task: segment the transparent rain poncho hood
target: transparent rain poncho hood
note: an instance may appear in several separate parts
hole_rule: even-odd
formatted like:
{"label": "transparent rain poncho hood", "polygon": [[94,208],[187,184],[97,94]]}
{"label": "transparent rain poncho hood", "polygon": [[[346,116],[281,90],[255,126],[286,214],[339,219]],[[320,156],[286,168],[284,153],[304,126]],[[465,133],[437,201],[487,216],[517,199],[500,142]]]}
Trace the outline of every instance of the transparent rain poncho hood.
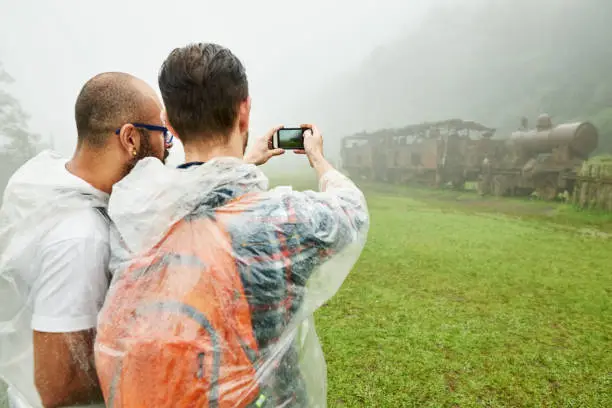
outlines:
{"label": "transparent rain poncho hood", "polygon": [[286,186],[268,190],[268,180],[257,167],[232,158],[218,158],[204,164],[182,169],[168,168],[155,159],[144,159],[113,190],[109,204],[109,214],[114,223],[111,232],[111,268],[113,279],[106,301],[100,314],[95,348],[97,369],[108,407],[326,407],[326,365],[314,325],[313,313],[335,294],[358,258],[366,239],[369,222],[365,198],[352,182],[335,170],[327,172],[320,182],[321,192],[297,192]]}
{"label": "transparent rain poncho hood", "polygon": [[83,181],[69,175],[65,169],[66,159],[51,151],[44,151],[23,165],[12,177],[4,193],[2,207],[0,212],[0,376],[9,384],[14,402],[37,407],[42,406],[38,395],[34,387],[32,332],[31,325],[33,301],[33,293],[38,283],[36,278],[27,279],[26,272],[41,239],[70,213],[85,208],[106,207],[107,201],[106,197]]}

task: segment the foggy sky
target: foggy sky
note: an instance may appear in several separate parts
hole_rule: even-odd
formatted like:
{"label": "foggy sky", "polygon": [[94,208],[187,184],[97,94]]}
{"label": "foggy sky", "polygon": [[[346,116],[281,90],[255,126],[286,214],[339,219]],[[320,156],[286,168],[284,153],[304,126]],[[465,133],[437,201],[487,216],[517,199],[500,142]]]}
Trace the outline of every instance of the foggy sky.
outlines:
{"label": "foggy sky", "polygon": [[[344,73],[356,68],[376,47],[393,39],[421,18],[435,0],[283,1],[279,0],[249,1],[143,1],[111,0],[100,2],[77,0],[0,0],[0,61],[17,82],[10,89],[31,116],[30,127],[45,138],[53,136],[57,150],[66,155],[72,154],[76,139],[73,112],[75,99],[83,83],[92,76],[103,71],[125,71],[144,79],[157,90],[157,73],[162,61],[173,48],[197,41],[216,42],[229,47],[246,65],[252,99],[251,134],[258,135],[277,123],[288,125],[313,121],[291,108],[301,98],[312,94]],[[171,157],[175,163],[182,159],[180,145]]]}

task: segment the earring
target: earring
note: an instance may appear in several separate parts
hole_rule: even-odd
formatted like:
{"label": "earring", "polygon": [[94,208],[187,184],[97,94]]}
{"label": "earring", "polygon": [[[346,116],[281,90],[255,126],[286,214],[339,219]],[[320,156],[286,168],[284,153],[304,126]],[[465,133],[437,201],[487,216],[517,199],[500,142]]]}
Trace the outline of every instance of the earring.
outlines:
{"label": "earring", "polygon": [[132,153],[133,157],[136,157],[137,155],[137,154],[136,150],[133,150]]}

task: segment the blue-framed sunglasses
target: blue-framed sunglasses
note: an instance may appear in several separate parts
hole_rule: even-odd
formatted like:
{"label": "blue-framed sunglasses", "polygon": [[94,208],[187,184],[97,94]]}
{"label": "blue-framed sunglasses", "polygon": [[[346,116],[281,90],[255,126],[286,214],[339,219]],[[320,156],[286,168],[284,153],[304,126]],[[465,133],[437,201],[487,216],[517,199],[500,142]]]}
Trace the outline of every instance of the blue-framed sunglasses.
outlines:
{"label": "blue-framed sunglasses", "polygon": [[[162,126],[152,125],[140,123],[131,123],[134,127],[138,128],[142,128],[151,131],[159,131],[163,133],[164,139],[164,143],[169,146],[173,140],[173,136],[166,127]],[[119,136],[121,128],[118,128],[114,133]]]}

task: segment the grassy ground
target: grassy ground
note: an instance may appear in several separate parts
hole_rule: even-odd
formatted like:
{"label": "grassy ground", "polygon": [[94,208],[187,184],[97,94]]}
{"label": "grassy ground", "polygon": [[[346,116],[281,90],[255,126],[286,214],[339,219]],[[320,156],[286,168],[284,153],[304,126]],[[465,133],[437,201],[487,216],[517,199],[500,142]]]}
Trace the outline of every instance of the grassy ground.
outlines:
{"label": "grassy ground", "polygon": [[[330,407],[612,407],[612,242],[605,231],[612,231],[612,215],[576,212],[570,206],[513,199],[483,199],[472,193],[457,193],[365,184],[371,215],[371,226],[368,243],[361,258],[341,290],[317,315],[317,325],[328,363]],[[309,183],[302,179],[297,184],[305,186]]]}
{"label": "grassy ground", "polygon": [[[317,315],[317,325],[328,363],[329,407],[612,407],[612,242],[607,233],[612,231],[612,215],[578,212],[565,205],[510,199],[483,199],[471,193],[458,193],[390,186],[364,185],[371,214],[371,226],[368,243],[360,260],[338,294]],[[292,184],[297,188],[314,187],[314,179],[287,176],[275,183]]]}

